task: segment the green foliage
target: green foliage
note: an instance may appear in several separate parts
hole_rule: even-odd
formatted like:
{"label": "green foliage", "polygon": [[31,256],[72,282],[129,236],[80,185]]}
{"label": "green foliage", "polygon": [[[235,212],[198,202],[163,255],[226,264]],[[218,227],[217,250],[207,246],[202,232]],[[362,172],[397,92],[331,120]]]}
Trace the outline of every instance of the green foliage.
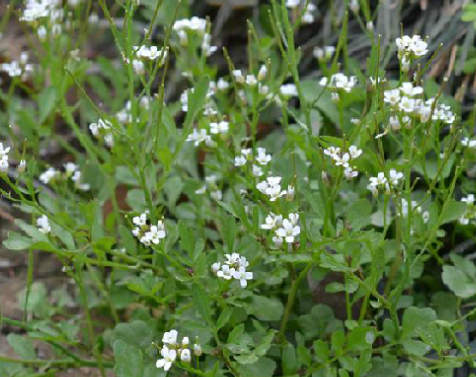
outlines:
{"label": "green foliage", "polygon": [[[6,31],[11,17],[18,17],[35,54],[19,59],[20,75],[9,65],[2,65],[1,124],[13,126],[0,129],[0,194],[24,214],[2,242],[4,247],[16,253],[25,252],[28,265],[24,287],[18,298],[22,321],[0,315],[0,323],[19,329],[5,337],[14,357],[0,355],[0,376],[51,376],[86,366],[104,377],[111,369],[117,377],[186,376],[217,377],[352,377],[449,376],[460,367],[475,368],[472,333],[475,318],[476,268],[469,256],[476,220],[474,173],[475,160],[474,115],[438,76],[433,64],[439,52],[432,41],[409,35],[395,43],[373,30],[373,19],[387,31],[388,4],[372,5],[366,1],[330,2],[319,7],[337,41],[334,50],[303,39],[318,15],[311,2],[270,1],[268,5],[249,0],[238,5],[254,7],[253,19],[247,24],[247,48],[213,47],[224,28],[236,2],[219,2],[216,20],[193,17],[200,4],[184,1],[123,0],[112,5],[103,0],[97,2],[59,2],[44,14],[32,17],[23,1],[21,13],[8,9],[0,31]],[[54,287],[34,280],[38,253],[50,253],[62,267],[68,285]],[[467,74],[474,72],[475,58],[468,38],[456,67]],[[476,22],[476,7],[469,3],[461,14],[464,22]],[[355,26],[361,27],[361,41],[353,46]],[[362,59],[361,46],[368,47],[368,58]],[[58,146],[60,154],[44,152]],[[309,47],[316,47],[313,60]],[[36,62],[31,68],[24,59]]]}

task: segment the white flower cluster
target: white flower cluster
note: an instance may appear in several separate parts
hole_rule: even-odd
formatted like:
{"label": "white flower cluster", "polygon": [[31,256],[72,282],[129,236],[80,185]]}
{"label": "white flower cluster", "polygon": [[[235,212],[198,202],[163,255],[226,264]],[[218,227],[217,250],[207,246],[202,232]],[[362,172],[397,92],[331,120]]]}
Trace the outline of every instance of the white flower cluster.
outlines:
{"label": "white flower cluster", "polygon": [[40,181],[45,184],[48,184],[54,180],[63,180],[65,181],[69,179],[73,181],[75,188],[76,188],[82,191],[86,191],[90,190],[90,185],[82,182],[82,174],[78,167],[75,163],[69,162],[64,164],[64,173],[54,168],[50,167],[39,176]]}
{"label": "white flower cluster", "polygon": [[51,230],[48,217],[46,215],[42,215],[36,220],[36,224],[38,228],[39,231],[44,234],[48,234]]}
{"label": "white flower cluster", "polygon": [[[168,371],[176,360],[178,356],[182,362],[190,363],[192,359],[191,355],[192,353],[190,349],[190,341],[189,337],[183,337],[181,343],[177,342],[178,336],[178,332],[175,330],[171,330],[171,331],[164,333],[162,341],[163,342],[163,346],[160,352],[162,359],[158,359],[156,363],[156,367],[160,369],[162,368],[166,371]],[[200,344],[196,343],[193,346],[193,351],[194,355],[199,356],[203,353]]]}
{"label": "white flower cluster", "polygon": [[249,265],[249,263],[246,258],[237,253],[230,254],[224,254],[227,259],[224,263],[217,262],[212,265],[212,270],[217,276],[226,280],[231,280],[232,278],[239,281],[242,288],[245,288],[247,285],[247,281],[253,279],[253,273],[246,270]]}
{"label": "white flower cluster", "polygon": [[[49,22],[47,24],[51,26],[51,31],[53,35],[57,35],[61,34],[64,15],[64,11],[62,7],[62,0],[27,0],[26,5],[20,20],[25,22],[32,23],[38,22],[43,19],[47,18]],[[44,40],[47,33],[46,26],[40,25],[37,30],[39,38]]]}
{"label": "white flower cluster", "polygon": [[326,61],[332,58],[336,50],[337,49],[333,46],[326,46],[322,47],[315,47],[313,51],[314,56],[320,61]]}
{"label": "white flower cluster", "polygon": [[134,46],[135,53],[135,57],[132,62],[133,69],[136,74],[141,75],[145,74],[145,69],[144,60],[154,61],[160,58],[160,60],[158,63],[161,67],[165,62],[167,58],[168,53],[168,49],[159,48],[156,46],[152,46],[148,47],[144,45],[140,46]]}
{"label": "white flower cluster", "polygon": [[114,139],[113,135],[111,131],[112,127],[112,123],[110,121],[102,119],[98,119],[97,123],[90,123],[89,128],[93,136],[94,136],[98,139],[103,140],[108,147],[112,148],[114,145]]}
{"label": "white flower cluster", "polygon": [[4,63],[0,65],[0,70],[7,73],[11,77],[20,77],[24,80],[29,76],[27,75],[33,71],[33,65],[28,63],[29,55],[27,52],[22,52],[18,61],[12,61],[9,63]]}
{"label": "white flower cluster", "polygon": [[275,201],[279,198],[285,196],[291,201],[294,197],[294,188],[289,185],[287,190],[282,190],[281,186],[281,182],[282,178],[280,177],[269,177],[264,181],[262,181],[257,184],[257,189],[262,193],[270,197],[270,201]]}
{"label": "white flower cluster", "polygon": [[415,35],[412,37],[407,35],[396,39],[396,43],[398,50],[398,56],[401,62],[404,69],[408,68],[411,60],[419,58],[427,54],[428,52],[428,43],[423,40],[420,35]]}
{"label": "white flower cluster", "polygon": [[404,177],[403,173],[395,171],[395,169],[391,169],[389,172],[390,183],[383,172],[378,173],[377,177],[371,177],[369,185],[368,184],[367,189],[371,191],[374,196],[377,196],[379,188],[384,189],[386,194],[390,194],[390,186],[394,187],[398,186],[401,181],[402,181]]}
{"label": "white flower cluster", "polygon": [[163,220],[158,220],[157,225],[148,225],[148,210],[140,215],[133,217],[133,223],[136,227],[132,231],[133,235],[140,240],[140,242],[146,246],[150,246],[151,244],[158,245],[162,239],[166,237],[165,226]]}
{"label": "white flower cluster", "polygon": [[465,212],[461,218],[459,220],[460,224],[465,225],[472,224],[476,225],[476,213],[475,198],[474,194],[470,194],[466,197],[462,197],[461,201],[466,203],[467,207]]}
{"label": "white flower cluster", "polygon": [[207,20],[197,17],[193,17],[190,19],[183,19],[176,21],[173,27],[174,31],[176,31],[179,37],[180,44],[183,46],[187,46],[189,43],[189,37],[192,35],[197,35],[202,38],[201,48],[205,55],[209,56],[217,50],[217,47],[211,45],[211,35],[207,31]]}
{"label": "white flower cluster", "polygon": [[324,150],[324,154],[328,155],[333,161],[336,166],[342,166],[344,169],[344,174],[347,179],[351,179],[358,176],[358,172],[355,170],[356,168],[349,165],[350,162],[358,158],[362,154],[362,150],[357,148],[357,147],[353,145],[349,147],[347,152],[343,152],[339,147],[330,147]]}
{"label": "white flower cluster", "polygon": [[9,165],[9,158],[8,154],[11,148],[9,147],[4,148],[3,143],[0,142],[0,172],[2,172],[4,173],[8,171]]}
{"label": "white flower cluster", "polygon": [[285,84],[281,85],[280,90],[279,89],[281,95],[286,98],[294,97],[298,96],[298,92],[295,84],[289,83],[287,84]]}
{"label": "white flower cluster", "polygon": [[331,96],[333,101],[336,102],[340,101],[339,91],[343,91],[349,94],[356,84],[357,80],[356,76],[347,76],[342,73],[336,73],[331,76],[330,80],[326,77],[321,78],[319,82],[320,86],[326,87],[332,90]]}
{"label": "white flower cluster", "polygon": [[[262,65],[257,75],[249,74],[245,76],[241,70],[233,70],[232,74],[237,84],[244,85],[249,88],[253,88],[258,87],[258,92],[262,95],[267,95],[269,91],[268,86],[263,83],[267,76],[268,70],[266,66]],[[240,96],[244,96],[244,92],[242,92]]]}
{"label": "white flower cluster", "polygon": [[209,147],[213,147],[216,146],[216,142],[212,140],[211,136],[209,135],[207,130],[205,129],[199,129],[201,130],[194,129],[192,133],[188,135],[188,136],[186,140],[188,142],[193,142],[195,146],[199,146],[201,143],[205,143],[205,145]]}
{"label": "white flower cluster", "polygon": [[[271,155],[267,154],[265,148],[257,148],[257,155],[254,159],[254,162],[252,166],[252,173],[255,177],[259,177],[264,174],[263,170],[261,166],[266,166],[272,159]],[[253,152],[250,148],[248,149],[242,149],[240,155],[235,157],[234,165],[237,167],[241,167],[246,165],[248,161],[253,161]]]}
{"label": "white flower cluster", "polygon": [[218,178],[216,175],[206,176],[205,179],[206,185],[203,186],[195,191],[195,194],[200,195],[206,194],[207,188],[210,190],[210,195],[213,199],[218,201],[222,200],[223,196],[223,194],[221,190],[217,186],[216,182]]}
{"label": "white flower cluster", "polygon": [[396,89],[386,90],[384,93],[384,102],[388,104],[400,116],[392,116],[390,119],[390,125],[392,129],[397,130],[401,128],[402,121],[406,127],[410,126],[410,117],[417,117],[422,123],[427,122],[430,118],[434,121],[441,121],[447,124],[454,124],[456,117],[448,105],[440,104],[434,105],[435,98],[431,98],[425,101],[420,98],[413,98],[423,94],[423,88],[419,86],[414,86],[411,82],[406,82]]}
{"label": "white flower cluster", "polygon": [[[309,2],[302,16],[302,22],[305,24],[310,24],[314,22],[315,18],[313,14],[317,9],[316,5],[312,4],[314,3]],[[286,0],[286,7],[290,9],[297,9],[301,4],[301,0]]]}
{"label": "white flower cluster", "polygon": [[273,230],[275,234],[272,239],[276,246],[279,247],[283,244],[283,240],[290,244],[294,242],[296,237],[300,234],[300,228],[298,224],[299,220],[299,214],[295,213],[289,214],[287,219],[283,219],[283,215],[277,215],[271,212],[265,219],[265,223],[261,225],[261,228],[267,230]]}

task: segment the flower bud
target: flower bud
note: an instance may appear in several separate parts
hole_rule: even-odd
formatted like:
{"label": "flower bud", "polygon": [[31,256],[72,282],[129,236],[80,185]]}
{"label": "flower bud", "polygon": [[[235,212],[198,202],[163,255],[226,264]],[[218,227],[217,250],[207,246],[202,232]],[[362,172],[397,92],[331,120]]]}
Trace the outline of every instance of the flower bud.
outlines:
{"label": "flower bud", "polygon": [[203,352],[201,347],[200,344],[194,344],[193,351],[195,356],[201,356]]}
{"label": "flower bud", "polygon": [[261,81],[265,79],[267,75],[267,67],[264,65],[262,65],[259,71],[258,76],[258,80]]}

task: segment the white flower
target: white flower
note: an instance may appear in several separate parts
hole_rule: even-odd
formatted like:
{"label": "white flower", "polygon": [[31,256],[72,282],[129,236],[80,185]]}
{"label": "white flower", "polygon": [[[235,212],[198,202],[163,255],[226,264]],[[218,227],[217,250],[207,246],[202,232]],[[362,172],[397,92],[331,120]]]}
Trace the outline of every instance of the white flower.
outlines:
{"label": "white flower", "polygon": [[212,271],[216,274],[221,268],[221,263],[217,262],[215,263],[213,263],[211,269],[212,267]]}
{"label": "white flower", "polygon": [[357,171],[352,169],[351,167],[348,167],[344,169],[344,174],[345,178],[349,180],[358,176],[358,172]]}
{"label": "white flower", "polygon": [[74,183],[75,183],[75,187],[83,191],[87,191],[90,189],[90,185],[86,183],[82,183],[81,181],[82,173],[78,170],[76,170],[71,178]]}
{"label": "white flower", "polygon": [[259,148],[257,149],[258,155],[256,158],[256,161],[261,165],[266,165],[270,162],[272,158],[271,155],[267,154],[266,153],[266,149],[264,148]]}
{"label": "white flower", "polygon": [[245,82],[245,78],[242,73],[241,70],[234,70],[233,69],[232,74],[234,77],[236,82],[240,84],[244,84]]}
{"label": "white flower", "polygon": [[329,84],[327,78],[322,78],[319,83],[322,86],[328,86],[329,88],[337,90],[340,89],[348,93],[350,92],[357,82],[357,78],[354,76],[349,77],[341,73],[337,73],[332,75]]}
{"label": "white flower", "polygon": [[180,357],[181,361],[190,363],[191,361],[191,351],[188,349],[182,349],[180,353]]}
{"label": "white flower", "polygon": [[345,153],[341,156],[338,155],[334,156],[335,165],[338,166],[342,166],[345,168],[346,168],[350,165],[348,163],[350,159],[350,155],[347,153]]}
{"label": "white flower", "polygon": [[261,225],[261,229],[270,230],[271,230],[282,224],[282,219],[283,221],[282,215],[276,215],[272,212],[265,218],[265,223]]}
{"label": "white flower", "polygon": [[229,129],[229,123],[225,121],[222,121],[218,123],[212,122],[214,123],[210,123],[210,133],[212,134],[227,133]]}
{"label": "white flower", "polygon": [[286,200],[290,201],[294,200],[295,190],[293,186],[289,185],[286,191]]}
{"label": "white flower", "polygon": [[2,143],[0,141],[0,171],[5,173],[6,172],[7,172],[9,167],[9,163],[8,161],[9,157],[8,154],[11,148],[9,147],[4,148]]}
{"label": "white flower", "polygon": [[199,129],[201,130],[194,129],[192,133],[187,137],[186,141],[193,141],[195,146],[199,146],[203,141],[207,146],[212,146],[213,144],[211,138],[208,134],[206,129]]}
{"label": "white flower", "polygon": [[405,95],[409,97],[413,97],[417,95],[419,95],[423,93],[423,88],[419,86],[414,87],[412,83],[410,82],[405,82],[400,86],[399,90]]}
{"label": "white flower", "polygon": [[259,93],[262,95],[267,95],[269,92],[269,87],[260,83],[259,82],[258,89]]}
{"label": "white flower", "polygon": [[221,268],[222,269],[217,272],[217,276],[225,279],[226,280],[231,280],[235,272],[235,268],[230,268],[230,266],[226,264],[221,267]]}
{"label": "white flower", "polygon": [[66,170],[67,175],[72,175],[78,168],[78,167],[75,163],[71,162],[68,162],[64,164],[65,172]]}
{"label": "white flower", "polygon": [[245,165],[247,161],[246,157],[244,155],[240,155],[240,156],[235,157],[235,161],[234,164],[237,168],[238,167]]}
{"label": "white flower", "polygon": [[168,371],[171,367],[173,363],[176,359],[177,354],[176,350],[172,349],[170,349],[164,346],[161,351],[161,356],[164,358],[162,359],[157,360],[156,365],[157,368],[162,368],[166,371]]}
{"label": "white flower", "polygon": [[26,161],[22,159],[19,164],[17,168],[17,169],[19,173],[23,173],[26,169]]}
{"label": "white flower", "polygon": [[254,75],[247,75],[246,78],[246,84],[249,86],[253,87],[257,85],[258,83],[258,81]]}
{"label": "white flower", "polygon": [[53,168],[49,168],[39,176],[40,181],[45,184],[48,184],[51,180],[55,178],[59,175],[59,171]]}
{"label": "white flower", "polygon": [[217,83],[217,89],[221,91],[224,91],[228,89],[230,85],[230,83],[222,78],[220,78]]}
{"label": "white flower", "polygon": [[331,58],[332,58],[333,54],[335,53],[336,49],[334,46],[326,46],[322,47],[315,47],[313,51],[314,56],[319,60],[327,60]]}
{"label": "white flower", "polygon": [[349,3],[349,8],[351,9],[353,13],[355,13],[359,12],[360,8],[359,0],[351,0],[350,5]]}
{"label": "white flower", "polygon": [[406,35],[401,38],[397,38],[396,42],[398,50],[398,55],[400,59],[407,58],[411,59],[414,58],[418,58],[427,54],[428,52],[428,44],[424,41],[423,41],[419,35],[414,35],[412,38]]}
{"label": "white flower", "polygon": [[296,8],[300,5],[301,1],[302,0],[286,0],[286,7],[292,9]]}
{"label": "white flower", "polygon": [[140,60],[134,59],[132,62],[133,69],[134,71],[137,75],[141,75],[145,74],[145,67],[144,63]]}
{"label": "white flower", "polygon": [[298,95],[297,89],[295,84],[289,83],[291,84],[285,84],[280,87],[280,93],[285,97],[299,96]]}
{"label": "white flower", "polygon": [[194,355],[197,356],[201,356],[203,352],[201,347],[200,344],[194,344],[193,349]]}
{"label": "white flower", "polygon": [[251,272],[247,272],[245,268],[244,267],[240,267],[237,271],[234,272],[233,276],[235,279],[240,281],[240,284],[242,288],[245,288],[247,285],[247,280],[252,280],[253,278],[253,273]]}
{"label": "white flower", "polygon": [[465,137],[465,138],[461,140],[461,144],[466,147],[473,148],[471,149],[476,149],[476,140],[470,140],[469,138]]}
{"label": "white flower", "polygon": [[340,152],[340,148],[339,147],[335,147],[331,146],[331,147],[324,149],[324,154],[328,155],[329,156],[334,159],[336,157],[334,156],[339,156]]}
{"label": "white flower", "polygon": [[202,43],[201,48],[205,55],[206,56],[210,56],[215,52],[219,49],[218,48],[217,46],[212,46],[211,43],[211,35],[207,33],[206,32],[203,36],[203,40]]}
{"label": "white flower", "polygon": [[176,345],[177,343],[178,333],[179,332],[173,329],[168,332],[165,332],[163,336],[162,341],[163,343],[171,345]]}
{"label": "white flower", "polygon": [[295,237],[299,235],[300,233],[300,227],[297,225],[294,226],[291,221],[287,220],[289,219],[284,219],[282,225],[282,227],[276,230],[276,235],[279,237],[284,238],[287,243],[293,243],[295,239]]}
{"label": "white flower", "polygon": [[264,65],[262,65],[258,73],[258,80],[261,81],[265,79],[267,75],[268,70],[266,66]]}
{"label": "white flower", "polygon": [[357,148],[357,147],[353,145],[349,147],[348,151],[351,159],[355,159],[357,158],[363,153],[362,150]]}
{"label": "white flower", "polygon": [[253,165],[252,168],[252,172],[253,176],[257,177],[261,177],[264,173],[261,167],[257,165]]}
{"label": "white flower", "polygon": [[36,224],[40,232],[44,234],[48,234],[51,230],[48,217],[45,215],[43,215],[36,220]]}
{"label": "white flower", "polygon": [[147,215],[146,213],[142,213],[141,215],[133,217],[133,224],[137,225],[138,226],[145,226],[147,222]]}
{"label": "white flower", "polygon": [[266,195],[270,196],[270,201],[274,201],[279,198],[285,195],[286,191],[282,191],[280,185],[281,177],[268,177],[266,181],[261,181],[263,182],[258,183],[257,188],[259,191]]}
{"label": "white flower", "polygon": [[288,216],[289,221],[290,221],[293,226],[297,225],[297,224],[299,220],[299,214],[297,213],[290,213]]}
{"label": "white flower", "polygon": [[211,192],[210,193],[211,198],[218,201],[222,200],[223,196],[223,194],[221,190],[215,190]]}
{"label": "white flower", "polygon": [[276,248],[280,248],[281,247],[283,243],[283,239],[281,237],[277,236],[273,236],[272,239],[272,240],[274,243]]}
{"label": "white flower", "polygon": [[410,113],[414,111],[417,103],[415,99],[409,98],[405,96],[403,97],[402,97],[398,105],[400,109],[401,110],[405,112]]}
{"label": "white flower", "polygon": [[404,178],[404,174],[400,172],[398,172],[394,169],[391,169],[389,173],[390,181],[393,184],[391,185],[397,186],[402,179]]}
{"label": "white flower", "polygon": [[389,103],[390,105],[394,106],[398,104],[400,100],[400,93],[398,89],[394,89],[392,90],[388,90],[384,91],[384,101],[385,103]]}

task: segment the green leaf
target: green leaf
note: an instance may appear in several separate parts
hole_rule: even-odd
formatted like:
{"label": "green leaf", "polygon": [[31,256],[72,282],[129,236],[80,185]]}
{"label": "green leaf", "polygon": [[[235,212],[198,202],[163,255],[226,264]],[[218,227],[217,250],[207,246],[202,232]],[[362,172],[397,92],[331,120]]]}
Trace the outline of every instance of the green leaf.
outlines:
{"label": "green leaf", "polygon": [[297,370],[300,366],[298,361],[296,357],[296,352],[294,347],[292,344],[288,343],[287,345],[283,347],[282,356],[282,367],[285,375],[291,375],[297,372]]}
{"label": "green leaf", "polygon": [[28,235],[34,240],[37,241],[49,242],[48,236],[45,234],[39,231],[37,227],[28,224],[22,220],[16,218],[15,223],[15,224]]}
{"label": "green leaf", "polygon": [[442,277],[444,283],[454,292],[456,296],[463,298],[470,298],[476,294],[476,278],[469,276],[463,271],[455,267],[451,266],[443,266],[443,270]]}
{"label": "green leaf", "polygon": [[280,300],[265,297],[261,296],[254,295],[252,301],[252,305],[249,310],[250,310],[251,314],[255,315],[257,318],[263,321],[277,321],[281,319],[284,309],[283,305]]}
{"label": "green leaf", "polygon": [[46,119],[54,108],[56,103],[57,96],[56,95],[56,91],[55,87],[51,86],[43,89],[39,96],[38,100],[39,104],[39,123],[42,124]]}
{"label": "green leaf", "polygon": [[220,315],[217,321],[216,329],[219,330],[227,324],[230,319],[233,312],[233,309],[229,307],[228,307],[224,309]]}
{"label": "green leaf", "polygon": [[193,300],[194,305],[197,310],[200,314],[205,320],[208,324],[211,328],[213,325],[211,318],[211,305],[210,298],[205,292],[202,287],[195,283],[192,288]]}
{"label": "green leaf", "polygon": [[121,340],[117,340],[113,346],[115,362],[114,370],[117,377],[142,377],[144,372],[144,367],[142,351],[138,348]]}
{"label": "green leaf", "polygon": [[372,220],[371,216],[372,212],[372,206],[370,202],[366,199],[360,199],[351,204],[348,209],[347,214],[347,219],[351,228],[354,230],[359,230],[370,224]]}
{"label": "green leaf", "polygon": [[238,369],[240,377],[272,377],[276,368],[276,362],[270,358],[265,357],[261,357],[258,361],[252,364],[246,365],[239,365]]}
{"label": "green leaf", "polygon": [[36,354],[33,342],[29,339],[23,336],[17,334],[11,333],[7,337],[8,344],[12,347],[16,354],[23,359],[36,359]]}
{"label": "green leaf", "polygon": [[75,247],[75,243],[73,237],[70,232],[69,232],[62,227],[55,223],[51,222],[50,223],[50,224],[53,234],[57,236],[69,250],[73,250],[77,247]]}
{"label": "green leaf", "polygon": [[259,344],[256,347],[253,353],[258,356],[262,356],[266,355],[267,352],[271,346],[273,340],[277,331],[272,329],[261,339],[261,340]]}
{"label": "green leaf", "polygon": [[128,323],[121,323],[117,324],[113,331],[111,338],[111,344],[113,345],[120,340],[125,342],[135,347],[145,349],[150,346],[154,338],[154,332],[152,328],[145,322],[140,320],[135,320]]}
{"label": "green leaf", "polygon": [[3,241],[3,244],[7,249],[12,250],[23,250],[28,249],[33,243],[34,245],[34,240],[31,239],[21,235],[19,233],[13,232],[8,232],[8,237],[7,239]]}
{"label": "green leaf", "polygon": [[410,338],[418,335],[417,330],[423,328],[427,326],[436,319],[436,314],[434,310],[430,308],[424,308],[410,307],[405,310],[403,317],[402,325],[403,329],[402,337]]}
{"label": "green leaf", "polygon": [[373,342],[375,338],[375,329],[369,326],[363,327],[357,327],[349,334],[348,341],[348,348],[354,350],[362,350],[367,349],[372,347]]}
{"label": "green leaf", "polygon": [[447,203],[446,203],[439,217],[440,225],[451,222],[455,221],[462,217],[466,211],[466,204],[463,202],[459,202],[452,199]]}

